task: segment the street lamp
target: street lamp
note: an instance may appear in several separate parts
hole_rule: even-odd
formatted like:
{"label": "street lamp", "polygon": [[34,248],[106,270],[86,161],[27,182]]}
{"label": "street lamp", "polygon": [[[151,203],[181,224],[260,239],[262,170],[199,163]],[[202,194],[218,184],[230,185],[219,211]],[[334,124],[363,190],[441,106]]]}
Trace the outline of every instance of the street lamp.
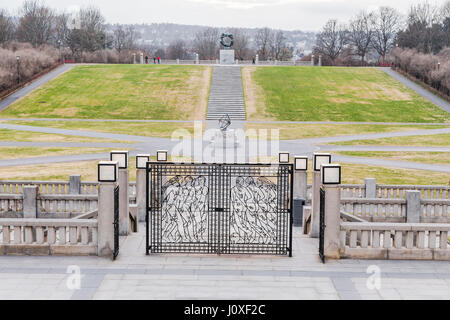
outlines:
{"label": "street lamp", "polygon": [[438,61],[437,64],[437,69],[439,72],[440,66],[440,61]]}
{"label": "street lamp", "polygon": [[136,157],[136,168],[139,169],[146,169],[146,163],[150,161],[150,154],[138,154]]}
{"label": "street lamp", "polygon": [[20,55],[16,56],[17,66],[17,81],[19,85],[20,82],[20,56],[18,56]]}
{"label": "street lamp", "polygon": [[164,162],[168,160],[168,151],[166,150],[158,150],[157,153],[157,161],[160,162]]}
{"label": "street lamp", "polygon": [[98,181],[101,182],[116,182],[118,178],[118,162],[116,161],[100,161],[98,164]]}
{"label": "street lamp", "polygon": [[327,164],[331,163],[331,154],[327,153],[314,153],[313,156],[313,167],[314,171],[320,171],[320,166],[323,164]]}
{"label": "street lamp", "polygon": [[308,157],[306,156],[295,156],[294,159],[294,169],[297,171],[307,171],[308,165]]}
{"label": "street lamp", "polygon": [[128,151],[119,151],[115,150],[110,152],[110,161],[117,161],[118,163],[119,169],[127,169],[128,167]]}
{"label": "street lamp", "polygon": [[289,153],[287,152],[279,152],[279,163],[289,163]]}

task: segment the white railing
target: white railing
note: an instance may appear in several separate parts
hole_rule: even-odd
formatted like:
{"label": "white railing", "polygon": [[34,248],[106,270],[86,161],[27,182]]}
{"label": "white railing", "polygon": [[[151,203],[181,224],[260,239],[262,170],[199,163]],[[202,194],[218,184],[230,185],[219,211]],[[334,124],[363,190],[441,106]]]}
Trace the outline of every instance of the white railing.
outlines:
{"label": "white railing", "polygon": [[49,255],[96,255],[98,238],[97,231],[97,220],[91,219],[7,219],[0,219],[0,245],[3,249],[2,254],[18,254]]}
{"label": "white railing", "polygon": [[448,234],[450,230],[450,224],[406,223],[372,223],[350,222],[341,222],[339,244],[341,258],[370,259],[409,259],[432,260],[450,260],[450,248],[448,242]]}
{"label": "white railing", "polygon": [[64,194],[68,193],[69,182],[51,181],[0,181],[0,193],[11,194],[19,194],[23,193],[23,187],[28,186],[35,185],[39,187],[39,193],[44,194]]}

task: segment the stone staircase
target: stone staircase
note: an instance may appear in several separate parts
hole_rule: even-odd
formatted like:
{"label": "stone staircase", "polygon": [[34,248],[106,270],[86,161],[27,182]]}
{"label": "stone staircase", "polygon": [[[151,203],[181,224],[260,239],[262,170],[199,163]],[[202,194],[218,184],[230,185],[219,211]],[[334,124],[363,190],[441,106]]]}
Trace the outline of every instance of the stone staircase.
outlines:
{"label": "stone staircase", "polygon": [[214,68],[211,85],[208,105],[207,120],[215,120],[220,119],[223,115],[228,114],[231,120],[245,120],[245,111],[240,67],[234,67],[216,66]]}

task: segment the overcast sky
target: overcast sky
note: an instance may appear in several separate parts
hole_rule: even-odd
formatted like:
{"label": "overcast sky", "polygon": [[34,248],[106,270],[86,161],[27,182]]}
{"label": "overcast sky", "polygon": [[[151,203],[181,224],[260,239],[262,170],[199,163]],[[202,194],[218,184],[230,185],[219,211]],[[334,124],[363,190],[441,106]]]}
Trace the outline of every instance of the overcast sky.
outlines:
{"label": "overcast sky", "polygon": [[[187,24],[206,25],[222,27],[230,26],[243,27],[267,27],[289,30],[295,29],[317,31],[330,17],[345,21],[361,9],[371,10],[381,5],[386,5],[397,8],[401,12],[406,13],[411,5],[423,2],[423,0],[291,0],[94,0],[45,0],[48,5],[59,10],[75,10],[83,6],[93,5],[100,8],[108,23],[141,23],[164,22]],[[11,12],[16,12],[21,1],[13,0],[0,0],[0,8],[6,8]],[[443,3],[443,0],[430,0],[431,3]]]}

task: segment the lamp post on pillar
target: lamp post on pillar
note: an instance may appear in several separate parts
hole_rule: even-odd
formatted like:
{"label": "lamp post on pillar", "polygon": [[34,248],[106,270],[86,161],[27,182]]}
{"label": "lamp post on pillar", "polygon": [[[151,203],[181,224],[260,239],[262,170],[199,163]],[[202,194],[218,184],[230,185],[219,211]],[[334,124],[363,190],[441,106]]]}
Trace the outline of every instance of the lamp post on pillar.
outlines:
{"label": "lamp post on pillar", "polygon": [[310,236],[316,239],[319,235],[320,219],[320,187],[321,183],[320,176],[320,166],[323,164],[327,164],[331,163],[331,154],[327,153],[313,153],[313,162],[312,185],[312,194],[311,223]]}
{"label": "lamp post on pillar", "polygon": [[136,195],[137,213],[139,222],[145,222],[146,212],[146,165],[150,160],[150,154],[138,154],[136,157]]}
{"label": "lamp post on pillar", "polygon": [[112,257],[114,250],[114,190],[117,185],[118,173],[118,163],[115,161],[100,161],[98,165],[98,180],[99,184],[98,189],[98,235],[97,252],[98,256],[107,256]]}
{"label": "lamp post on pillar", "polygon": [[129,213],[129,179],[128,164],[129,160],[128,151],[119,151],[115,150],[110,152],[110,161],[118,161],[118,173],[119,195],[119,235],[127,235],[131,232]]}
{"label": "lamp post on pillar", "polygon": [[302,226],[303,214],[303,206],[305,203],[307,195],[307,179],[308,157],[306,156],[294,156],[294,173],[293,194],[294,210],[293,214],[294,218],[294,226]]}
{"label": "lamp post on pillar", "polygon": [[340,198],[341,170],[341,166],[338,164],[321,164],[321,176],[322,188],[325,192],[324,203],[322,204],[324,207],[324,230],[323,249],[324,257],[328,258],[339,259],[340,257],[339,247],[340,229]]}

